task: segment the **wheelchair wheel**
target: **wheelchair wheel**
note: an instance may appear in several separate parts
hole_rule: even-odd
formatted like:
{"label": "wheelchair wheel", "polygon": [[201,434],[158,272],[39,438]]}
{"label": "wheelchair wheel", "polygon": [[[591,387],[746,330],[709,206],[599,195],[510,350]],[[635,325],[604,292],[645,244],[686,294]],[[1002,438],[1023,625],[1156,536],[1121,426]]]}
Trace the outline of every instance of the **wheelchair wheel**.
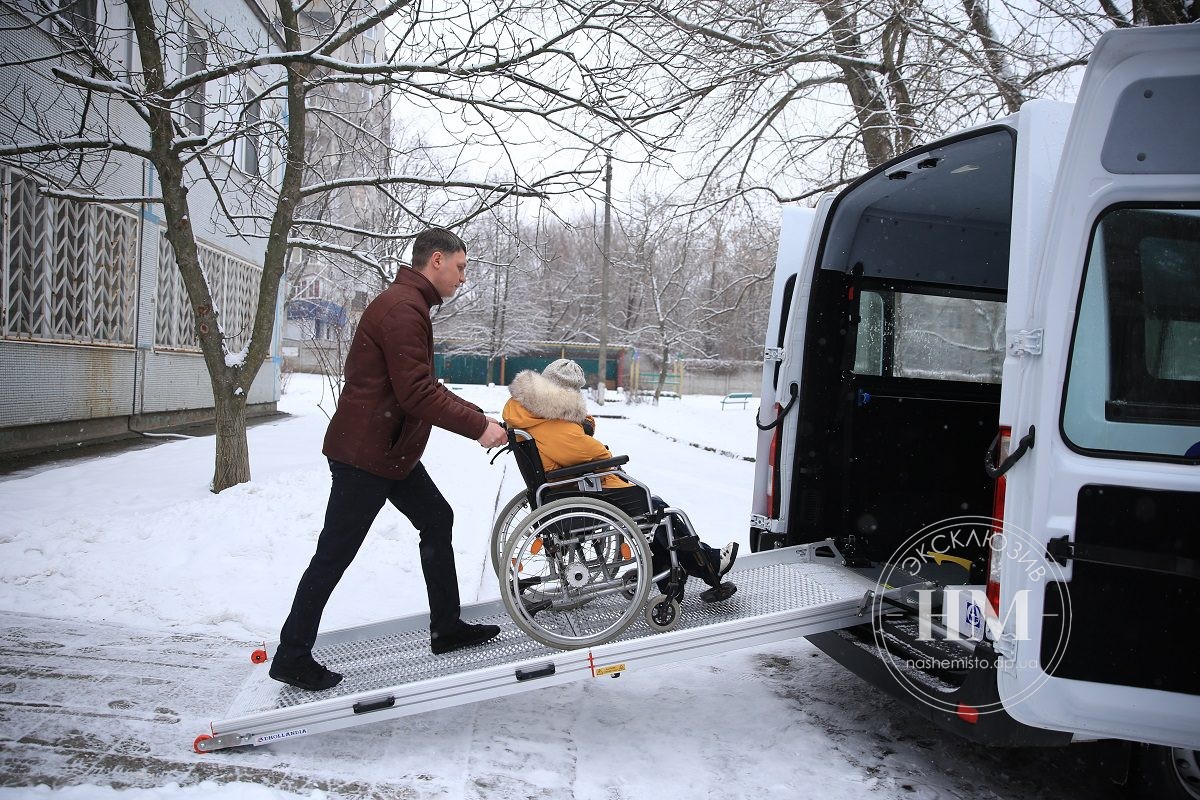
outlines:
{"label": "wheelchair wheel", "polygon": [[[630,517],[611,504],[595,498],[573,497],[553,501],[529,514],[510,535],[501,562],[507,567],[501,576],[502,600],[511,618],[529,636],[542,644],[562,650],[593,646],[614,639],[638,617],[651,590],[650,550],[644,534]],[[636,569],[631,591],[624,576]]]}
{"label": "wheelchair wheel", "polygon": [[645,612],[645,620],[652,629],[658,632],[665,632],[671,630],[677,626],[681,619],[681,605],[677,599],[660,594],[649,599]]}
{"label": "wheelchair wheel", "polygon": [[529,503],[526,491],[521,491],[508,502],[497,516],[492,530],[490,547],[493,569],[499,578],[501,575],[501,566],[505,547],[511,534],[529,513]]}

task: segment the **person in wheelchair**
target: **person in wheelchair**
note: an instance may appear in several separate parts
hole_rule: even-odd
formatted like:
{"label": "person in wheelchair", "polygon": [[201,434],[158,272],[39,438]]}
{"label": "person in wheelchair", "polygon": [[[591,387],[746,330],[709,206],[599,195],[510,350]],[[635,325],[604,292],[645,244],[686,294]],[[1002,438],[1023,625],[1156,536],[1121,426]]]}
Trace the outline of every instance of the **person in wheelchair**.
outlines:
{"label": "person in wheelchair", "polygon": [[[534,439],[546,471],[612,458],[610,450],[594,437],[595,421],[587,412],[585,399],[581,391],[585,384],[584,372],[577,362],[559,358],[539,373],[531,369],[518,373],[509,386],[511,396],[501,413],[507,426],[527,431]],[[719,551],[699,540],[681,515],[670,514],[678,562],[687,574],[705,582],[710,588],[699,596],[706,602],[724,600],[736,592],[736,585],[722,580],[732,567],[737,556],[738,542],[731,542]],[[602,478],[602,498],[635,516],[645,512],[645,491],[614,474]],[[665,525],[658,525],[650,545],[654,575],[670,568],[670,556]],[[652,496],[653,509],[660,511],[668,507],[660,497]],[[683,587],[681,583],[674,590],[675,599],[683,600]],[[659,581],[659,590],[668,595],[668,579]]]}

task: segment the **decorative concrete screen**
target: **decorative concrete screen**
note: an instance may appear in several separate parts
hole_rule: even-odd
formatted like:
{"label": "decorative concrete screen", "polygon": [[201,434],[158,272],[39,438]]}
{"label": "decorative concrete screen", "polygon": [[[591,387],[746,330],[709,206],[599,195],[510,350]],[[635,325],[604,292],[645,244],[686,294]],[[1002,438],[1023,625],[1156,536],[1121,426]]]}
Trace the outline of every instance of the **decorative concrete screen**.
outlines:
{"label": "decorative concrete screen", "polygon": [[138,228],[136,215],[115,207],[41,195],[34,180],[10,169],[4,172],[4,245],[0,253],[3,263],[3,338],[133,345],[138,271]]}
{"label": "decorative concrete screen", "polygon": [[[245,347],[249,340],[262,272],[260,267],[204,245],[198,245],[198,251],[202,267],[209,281],[214,304],[220,315],[228,351],[235,352]],[[194,318],[180,272],[164,230],[160,230],[158,248],[156,335],[156,346],[162,348],[199,351]]]}

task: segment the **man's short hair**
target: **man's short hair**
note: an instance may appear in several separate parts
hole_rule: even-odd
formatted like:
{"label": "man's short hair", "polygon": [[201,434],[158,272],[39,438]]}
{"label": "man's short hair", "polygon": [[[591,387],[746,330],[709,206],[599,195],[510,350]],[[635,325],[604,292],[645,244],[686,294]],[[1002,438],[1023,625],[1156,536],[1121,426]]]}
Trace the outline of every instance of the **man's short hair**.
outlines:
{"label": "man's short hair", "polygon": [[468,248],[460,237],[448,230],[433,228],[420,233],[413,242],[412,263],[413,269],[421,269],[426,265],[434,252],[440,251],[447,256],[461,251],[465,254]]}

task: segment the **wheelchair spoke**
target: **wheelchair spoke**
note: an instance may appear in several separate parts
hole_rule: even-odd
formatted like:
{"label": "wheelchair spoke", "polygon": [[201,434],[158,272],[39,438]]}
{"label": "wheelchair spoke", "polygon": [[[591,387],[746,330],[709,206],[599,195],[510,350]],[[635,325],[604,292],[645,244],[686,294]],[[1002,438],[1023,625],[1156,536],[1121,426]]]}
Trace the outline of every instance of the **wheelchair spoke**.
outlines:
{"label": "wheelchair spoke", "polygon": [[[566,498],[539,508],[517,527],[507,543],[502,558],[507,565],[502,582],[505,605],[516,624],[534,638],[551,646],[566,648],[594,645],[615,637],[638,616],[649,590],[649,552],[643,531],[624,514],[601,500]],[[625,579],[626,572],[634,575],[632,582]]]}

